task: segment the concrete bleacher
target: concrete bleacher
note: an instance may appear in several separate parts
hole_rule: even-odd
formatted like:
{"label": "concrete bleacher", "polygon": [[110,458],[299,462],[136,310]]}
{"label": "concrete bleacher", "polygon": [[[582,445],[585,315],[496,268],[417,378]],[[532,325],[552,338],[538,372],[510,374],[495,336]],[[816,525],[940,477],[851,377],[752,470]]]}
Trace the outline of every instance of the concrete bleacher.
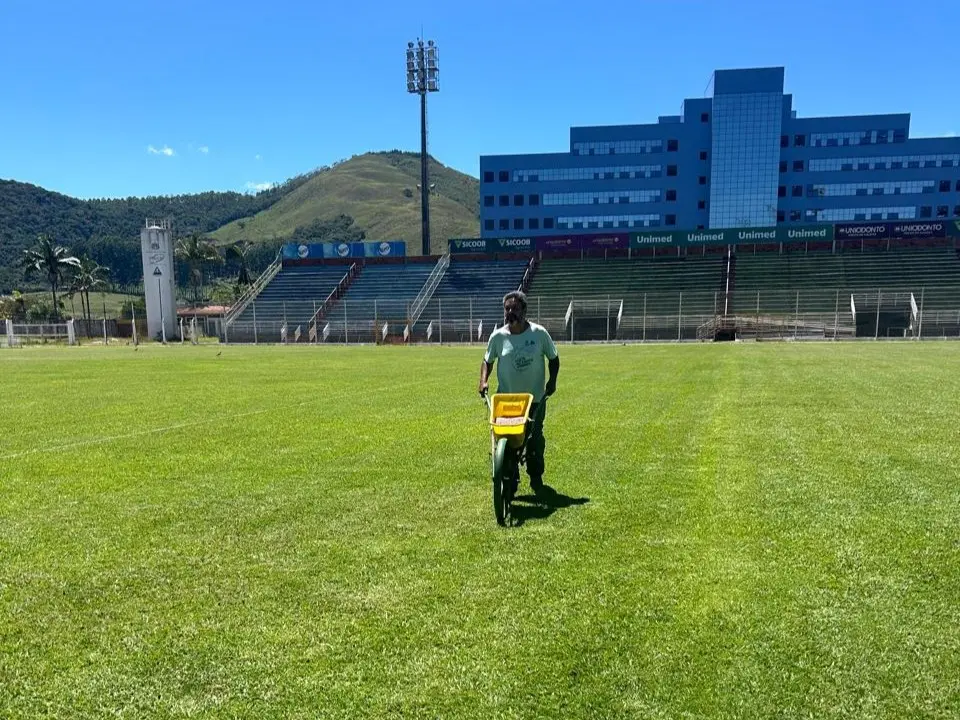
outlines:
{"label": "concrete bleacher", "polygon": [[336,342],[371,342],[380,337],[380,330],[384,322],[388,324],[390,334],[399,334],[406,325],[410,305],[420,292],[436,263],[428,261],[412,261],[400,264],[382,264],[368,263],[352,282],[346,294],[327,312],[325,324],[329,323],[331,336],[329,340]]}
{"label": "concrete bleacher", "polygon": [[285,319],[291,335],[297,325],[301,325],[303,335],[307,334],[307,325],[315,312],[348,271],[348,266],[291,266],[283,268],[231,324],[229,331],[236,340],[253,338],[253,322],[256,317],[258,340],[277,341]]}
{"label": "concrete bleacher", "polygon": [[761,313],[794,313],[799,302],[801,312],[831,312],[836,309],[838,292],[841,306],[849,307],[849,295],[866,298],[879,292],[892,300],[899,297],[903,303],[912,291],[919,302],[923,293],[925,309],[960,309],[960,263],[954,250],[941,248],[931,249],[907,249],[849,251],[839,254],[821,252],[798,255],[746,254],[737,256],[735,268],[736,311],[756,312],[758,298]]}
{"label": "concrete bleacher", "polygon": [[461,261],[454,258],[450,264],[420,317],[416,329],[419,334],[430,321],[438,322],[442,319],[445,331],[465,335],[471,324],[474,328],[482,319],[483,327],[490,328],[503,322],[502,298],[507,293],[519,288],[528,264],[526,260],[484,261]]}
{"label": "concrete bleacher", "polygon": [[[703,317],[714,315],[718,302],[722,302],[722,286],[725,258],[721,255],[691,256],[683,258],[600,258],[543,260],[530,287],[530,317],[541,321],[552,333],[564,332],[566,327],[564,318],[570,303],[574,301],[574,317],[606,315],[606,303],[611,303],[611,313],[617,313],[623,300],[623,320],[616,332],[610,330],[609,337],[659,336],[671,333],[676,337],[679,328],[685,336],[689,333],[678,326],[696,327]],[[604,335],[608,332],[605,325],[600,334]]]}

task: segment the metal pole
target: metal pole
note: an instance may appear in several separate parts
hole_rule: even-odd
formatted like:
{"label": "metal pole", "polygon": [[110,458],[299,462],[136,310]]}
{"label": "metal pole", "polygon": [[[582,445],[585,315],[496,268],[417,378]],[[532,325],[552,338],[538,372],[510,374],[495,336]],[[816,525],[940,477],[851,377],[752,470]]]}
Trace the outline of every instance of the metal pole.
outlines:
{"label": "metal pole", "polygon": [[642,341],[645,342],[646,336],[646,326],[647,304],[647,293],[644,293],[643,310],[643,322]]}
{"label": "metal pole", "polygon": [[374,300],[374,315],[373,336],[376,345],[376,340],[379,335],[380,331],[379,321],[378,316],[378,303],[376,297]]}
{"label": "metal pole", "polygon": [[313,343],[316,344],[318,340],[319,332],[318,320],[317,315],[316,303],[315,298],[312,302],[313,308],[313,314],[314,334]]}
{"label": "metal pole", "polygon": [[923,287],[921,291],[921,301],[920,306],[918,327],[918,331],[917,335],[918,339],[922,339],[923,308],[924,300],[925,287]]}
{"label": "metal pole", "polygon": [[682,327],[682,293],[681,291],[679,296],[678,319],[678,343],[682,339],[681,335]]}
{"label": "metal pole", "polygon": [[835,317],[835,321],[834,340],[836,340],[838,331],[839,313],[839,288],[836,292]]}
{"label": "metal pole", "polygon": [[136,324],[135,305],[133,301],[131,301],[131,308],[132,326],[133,340],[134,346],[138,346],[138,336]]}
{"label": "metal pole", "polygon": [[573,300],[571,300],[570,313],[570,339],[572,344],[574,341],[574,323]]}
{"label": "metal pole", "polygon": [[875,340],[878,339],[879,331],[879,321],[880,311],[881,295],[881,291],[879,288],[878,291],[876,320]]}
{"label": "metal pole", "polygon": [[468,343],[471,344],[473,343],[472,336],[473,338],[472,319],[472,295],[469,299],[469,314],[468,337]]}
{"label": "metal pole", "polygon": [[252,302],[253,312],[253,318],[254,340],[255,344],[258,344],[257,322],[256,317],[256,306],[255,301]]}
{"label": "metal pole", "polygon": [[608,295],[607,313],[606,322],[606,326],[607,328],[606,339],[608,343],[610,340],[610,295]]}
{"label": "metal pole", "polygon": [[800,294],[798,290],[796,295],[795,316],[795,326],[794,339],[796,339],[798,333],[799,315],[799,298]]}
{"label": "metal pole", "polygon": [[438,299],[438,313],[439,335],[439,342],[442,346],[443,341],[442,338],[442,299]]}
{"label": "metal pole", "polygon": [[184,343],[184,337],[183,322],[183,318],[180,318],[179,323],[180,328],[181,344],[182,346]]}
{"label": "metal pole", "polygon": [[348,340],[348,323],[347,304],[345,299],[343,303],[344,311],[344,341],[346,345],[349,341]]}
{"label": "metal pole", "polygon": [[421,194],[422,216],[422,254],[426,256],[430,255],[429,201],[427,139],[427,108],[426,67],[424,49],[420,44],[418,53],[419,75],[421,85],[420,89],[421,111]]}
{"label": "metal pole", "polygon": [[287,339],[289,335],[289,328],[287,328],[287,319],[286,312],[285,299],[282,306],[283,308],[283,324],[286,329],[284,340],[285,345],[288,341]]}

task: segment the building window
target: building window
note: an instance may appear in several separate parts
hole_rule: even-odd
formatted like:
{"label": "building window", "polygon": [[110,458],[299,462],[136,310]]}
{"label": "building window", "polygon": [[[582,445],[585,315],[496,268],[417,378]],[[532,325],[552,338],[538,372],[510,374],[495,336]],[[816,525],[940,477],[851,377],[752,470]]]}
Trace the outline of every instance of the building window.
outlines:
{"label": "building window", "polygon": [[698,203],[698,209],[700,210],[704,210],[706,206],[706,204],[704,200],[699,200]]}
{"label": "building window", "polygon": [[960,192],[960,181],[959,179],[956,183],[956,191],[959,192]]}
{"label": "building window", "polygon": [[531,230],[539,230],[539,218],[530,218],[528,221],[528,228]]}
{"label": "building window", "polygon": [[504,207],[509,205],[509,196],[505,195],[501,195],[500,197],[499,195],[499,206]]}
{"label": "building window", "polygon": [[785,218],[785,212],[782,210],[778,210],[777,213],[777,222],[780,223],[780,222],[784,222]]}
{"label": "building window", "polygon": [[948,217],[949,207],[945,205],[937,206],[937,211],[936,216],[939,218],[944,218]]}
{"label": "building window", "polygon": [[499,222],[499,229],[504,231],[509,230],[509,220],[507,219],[501,219]]}
{"label": "building window", "polygon": [[543,229],[554,229],[554,222],[553,218],[544,218],[543,223]]}
{"label": "building window", "polygon": [[666,192],[666,201],[671,202],[676,201],[677,197],[677,193],[675,189],[668,189]]}
{"label": "building window", "polygon": [[699,185],[703,186],[707,184],[707,180],[706,176],[699,176]]}
{"label": "building window", "polygon": [[674,152],[678,151],[678,139],[668,139],[667,144],[667,152]]}
{"label": "building window", "polygon": [[513,229],[518,230],[524,230],[524,220],[521,218],[516,218],[513,222]]}
{"label": "building window", "polygon": [[491,183],[494,181],[494,172],[492,171],[485,171],[484,174],[484,182]]}
{"label": "building window", "polygon": [[928,218],[932,217],[932,206],[922,206],[920,209],[920,218]]}
{"label": "building window", "polygon": [[493,207],[494,205],[494,196],[485,196],[484,199],[484,206],[487,207]]}
{"label": "building window", "polygon": [[702,161],[706,161],[708,157],[708,154],[706,150],[702,150],[699,154],[699,159]]}
{"label": "building window", "polygon": [[796,134],[794,137],[794,146],[799,147],[804,147],[806,143],[806,139],[805,135],[801,134]]}
{"label": "building window", "polygon": [[787,161],[780,161],[779,166],[779,172],[782,173],[786,173],[788,169],[788,165]]}
{"label": "building window", "polygon": [[804,160],[795,160],[793,163],[793,172],[802,172],[804,169]]}
{"label": "building window", "polygon": [[954,208],[954,217],[960,217],[960,205],[956,205]]}
{"label": "building window", "polygon": [[484,229],[488,231],[493,231],[495,227],[494,219],[486,219],[484,222]]}
{"label": "building window", "polygon": [[893,142],[898,143],[905,142],[906,136],[905,131],[901,130],[894,130],[893,135]]}
{"label": "building window", "polygon": [[940,181],[939,186],[939,192],[943,193],[951,191],[951,183],[948,179],[944,181]]}
{"label": "building window", "polygon": [[676,215],[671,214],[667,214],[666,217],[665,224],[668,226],[676,226]]}
{"label": "building window", "polygon": [[524,195],[518,194],[513,196],[513,202],[514,206],[524,206]]}
{"label": "building window", "polygon": [[792,197],[803,197],[803,185],[793,185],[792,188]]}
{"label": "building window", "polygon": [[507,171],[500,171],[499,174],[499,181],[502,182],[508,182],[509,180],[509,172]]}
{"label": "building window", "polygon": [[702,123],[708,123],[709,121],[709,113],[701,113],[701,114],[700,118]]}
{"label": "building window", "polygon": [[801,212],[798,210],[790,210],[790,222],[799,222],[801,219]]}
{"label": "building window", "polygon": [[531,194],[528,199],[530,206],[539,206],[539,195]]}
{"label": "building window", "polygon": [[675,165],[667,165],[667,176],[677,176],[678,172],[678,167]]}
{"label": "building window", "polygon": [[786,196],[786,187],[784,186],[779,186],[778,189],[778,197],[783,198],[787,197]]}
{"label": "building window", "polygon": [[781,135],[780,142],[780,146],[781,148],[785,148],[789,147],[789,137],[786,135]]}

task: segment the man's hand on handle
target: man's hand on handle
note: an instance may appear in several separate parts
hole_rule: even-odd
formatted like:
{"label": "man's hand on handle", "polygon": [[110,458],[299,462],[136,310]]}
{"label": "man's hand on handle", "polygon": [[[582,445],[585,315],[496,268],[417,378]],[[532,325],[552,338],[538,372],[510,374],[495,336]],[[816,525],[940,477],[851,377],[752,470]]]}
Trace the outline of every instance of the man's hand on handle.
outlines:
{"label": "man's hand on handle", "polygon": [[486,397],[488,392],[488,382],[484,380],[479,383],[478,391],[481,397]]}
{"label": "man's hand on handle", "polygon": [[545,389],[545,397],[549,397],[553,395],[556,391],[556,379],[554,378],[549,380],[546,384]]}

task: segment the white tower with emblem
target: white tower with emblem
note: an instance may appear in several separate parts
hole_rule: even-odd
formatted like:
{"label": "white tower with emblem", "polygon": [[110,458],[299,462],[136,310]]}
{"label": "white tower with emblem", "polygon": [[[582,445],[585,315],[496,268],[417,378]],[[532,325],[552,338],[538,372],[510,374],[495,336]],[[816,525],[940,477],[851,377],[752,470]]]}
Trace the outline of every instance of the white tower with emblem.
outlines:
{"label": "white tower with emblem", "polygon": [[146,219],[145,227],[141,231],[141,243],[148,330],[149,337],[170,340],[174,337],[176,325],[176,317],[173,238],[171,221]]}

